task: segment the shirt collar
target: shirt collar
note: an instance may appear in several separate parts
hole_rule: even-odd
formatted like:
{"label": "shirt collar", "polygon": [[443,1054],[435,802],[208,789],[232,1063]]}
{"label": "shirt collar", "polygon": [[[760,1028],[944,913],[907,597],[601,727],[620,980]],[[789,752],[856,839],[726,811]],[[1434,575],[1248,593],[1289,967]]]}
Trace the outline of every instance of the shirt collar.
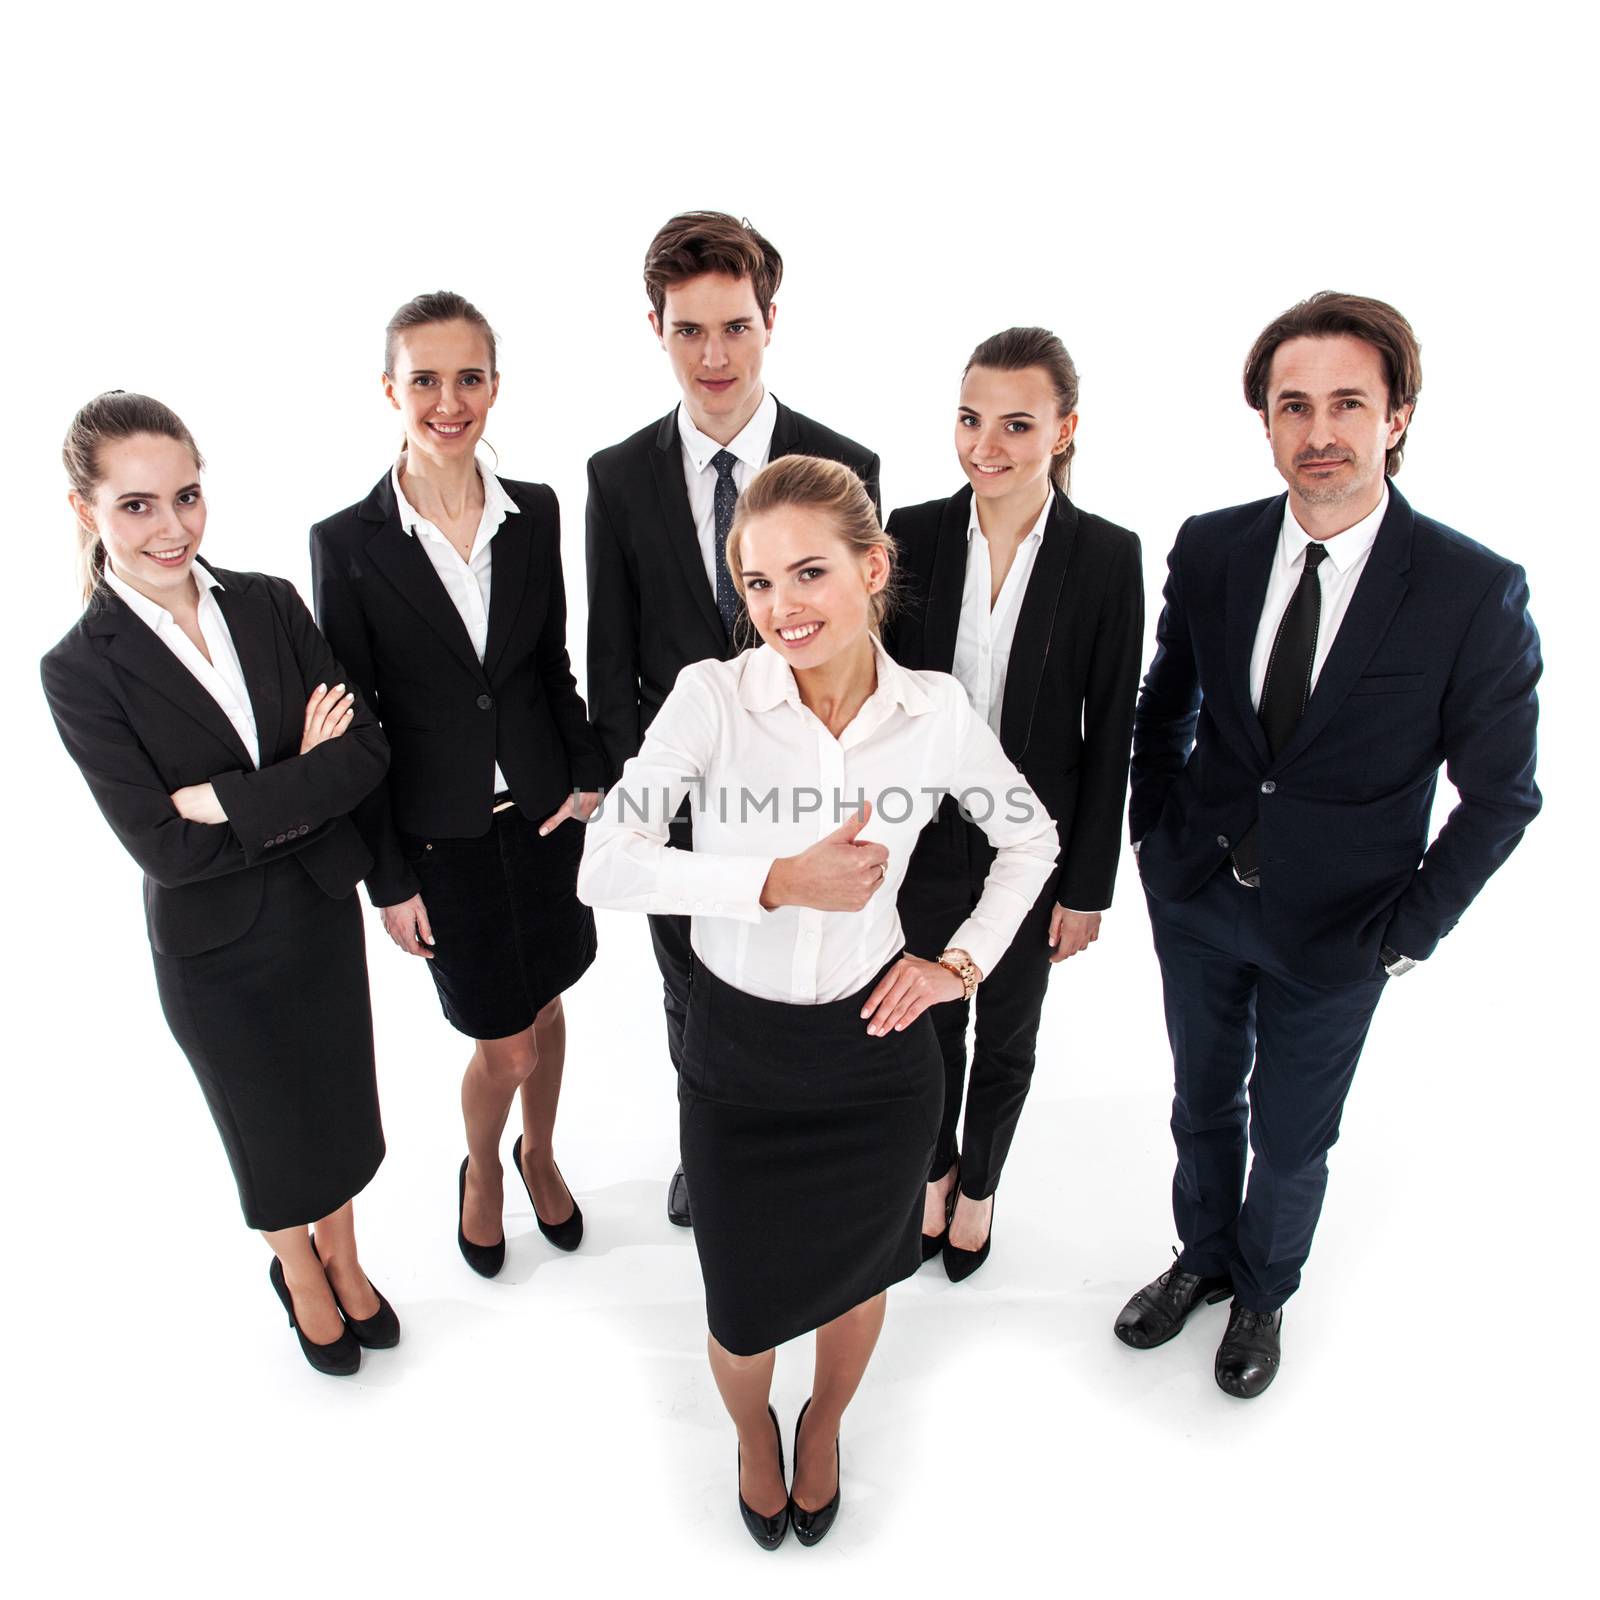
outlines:
{"label": "shirt collar", "polygon": [[[116,574],[108,561],[103,571],[104,581],[142,621],[154,630],[174,623],[175,619],[167,608],[129,585]],[[196,560],[190,565],[200,599],[204,601],[210,592],[224,587],[214,574]]]}
{"label": "shirt collar", "polygon": [[[1022,544],[1036,544],[1042,541],[1043,531],[1054,505],[1054,489],[1046,497],[1044,505],[1030,530],[1019,543],[1019,550]],[[968,535],[969,545],[974,538],[982,536],[978,515],[977,498],[974,494],[969,515]]]}
{"label": "shirt collar", "polygon": [[[497,529],[507,515],[518,514],[520,509],[504,488],[497,476],[480,462],[476,464],[484,488],[485,502],[480,528],[486,525]],[[412,507],[401,486],[400,471],[405,456],[403,452],[391,471],[391,483],[402,528],[407,534],[413,534],[417,523],[432,524]]]}
{"label": "shirt collar", "polygon": [[[759,648],[746,652],[740,659],[742,668],[737,693],[740,704],[750,711],[768,711],[786,702],[799,706],[801,702],[792,668],[771,646],[764,643]],[[890,656],[875,633],[872,640],[877,672],[877,685],[865,706],[878,699],[888,706],[899,705],[911,716],[919,715],[931,708],[932,703],[926,691],[913,675]]]}
{"label": "shirt collar", "polygon": [[1353,526],[1326,540],[1315,541],[1301,528],[1286,499],[1280,543],[1280,549],[1287,565],[1294,565],[1312,542],[1320,543],[1339,574],[1348,573],[1370,551],[1387,510],[1390,498],[1386,480],[1381,500],[1371,513]]}
{"label": "shirt collar", "polygon": [[725,446],[703,433],[691,419],[686,405],[681,402],[678,411],[679,434],[684,449],[697,472],[703,472],[717,453],[724,448],[755,471],[766,464],[776,423],[777,406],[771,391],[766,391],[754,414],[737,436]]}

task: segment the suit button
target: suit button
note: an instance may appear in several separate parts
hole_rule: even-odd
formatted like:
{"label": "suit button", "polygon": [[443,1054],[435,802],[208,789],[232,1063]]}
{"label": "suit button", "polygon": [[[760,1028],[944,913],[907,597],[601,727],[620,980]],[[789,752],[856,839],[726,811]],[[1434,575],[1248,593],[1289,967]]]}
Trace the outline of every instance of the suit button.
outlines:
{"label": "suit button", "polygon": [[492,708],[494,702],[492,695],[485,693],[481,693],[476,698],[475,702],[478,709],[486,711]]}
{"label": "suit button", "polygon": [[274,840],[268,837],[263,844],[263,848],[271,848],[274,844]]}
{"label": "suit button", "polygon": [[1276,792],[1276,782],[1272,780],[1266,780],[1260,786],[1260,792],[1264,795],[1270,795]]}
{"label": "suit button", "polygon": [[276,835],[275,843],[280,845],[287,842],[288,835]]}
{"label": "suit button", "polygon": [[1224,835],[1218,835],[1216,839],[1217,845],[1223,849],[1228,849],[1230,844],[1229,839]]}
{"label": "suit button", "polygon": [[301,836],[305,836],[309,831],[309,825],[301,825],[298,830],[298,834]]}

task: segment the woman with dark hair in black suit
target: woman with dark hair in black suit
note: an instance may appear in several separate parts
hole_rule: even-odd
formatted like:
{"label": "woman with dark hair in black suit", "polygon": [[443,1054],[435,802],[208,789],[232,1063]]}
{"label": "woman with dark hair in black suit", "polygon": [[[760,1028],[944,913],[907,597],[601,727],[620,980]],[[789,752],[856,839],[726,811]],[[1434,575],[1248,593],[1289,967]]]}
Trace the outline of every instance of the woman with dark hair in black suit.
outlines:
{"label": "woman with dark hair in black suit", "polygon": [[422,295],[398,310],[387,331],[383,388],[406,426],[402,456],[366,498],[311,529],[311,554],[318,620],[380,717],[394,753],[387,780],[355,814],[376,861],[366,882],[389,935],[402,950],[427,960],[445,1015],[474,1045],[461,1090],[468,1151],[459,1173],[458,1247],[473,1270],[494,1277],[505,1256],[500,1139],[512,1101],[520,1094],[523,1124],[512,1155],[544,1236],[560,1249],[578,1248],[583,1217],[555,1163],[552,1141],[566,1051],[562,995],[595,959],[593,914],[575,896],[584,820],[598,802],[604,761],[572,676],[567,650],[557,502],[548,486],[501,480],[476,460],[475,449],[498,390],[495,335],[481,312],[457,294]]}
{"label": "woman with dark hair in black suit", "polygon": [[161,402],[116,390],[89,403],[75,417],[63,450],[78,522],[85,614],[41,662],[45,691],[61,736],[117,837],[144,870],[147,920],[163,1014],[197,1075],[227,1151],[247,1223],[263,1232],[273,1252],[271,1279],[311,1365],[332,1375],[356,1372],[362,1348],[394,1345],[400,1324],[359,1266],[351,1202],[383,1160],[362,922],[353,892],[372,859],[347,814],[381,779],[389,756],[383,736],[288,582],[259,574],[224,571],[196,561],[206,524],[199,453],[186,426]]}
{"label": "woman with dark hair in black suit", "polygon": [[[1058,869],[973,1005],[940,1006],[933,1015],[947,1068],[944,1113],[928,1187],[923,1246],[925,1259],[939,1252],[953,1282],[981,1267],[989,1252],[994,1196],[1031,1080],[1043,1002],[1051,967],[1094,943],[1114,886],[1142,643],[1144,594],[1137,536],[1076,507],[1067,494],[1077,421],[1078,373],[1060,339],[1042,328],[1012,328],[979,344],[964,370],[954,443],[969,485],[951,497],[895,511],[887,524],[901,551],[907,601],[889,647],[907,667],[953,672],[1055,820],[1060,843]],[[976,901],[992,852],[981,831],[948,799],[920,840],[898,902],[910,951],[937,953]],[[968,1010],[976,1012],[975,1049],[967,1082]],[[966,1085],[966,1109],[959,1154],[955,1137]]]}

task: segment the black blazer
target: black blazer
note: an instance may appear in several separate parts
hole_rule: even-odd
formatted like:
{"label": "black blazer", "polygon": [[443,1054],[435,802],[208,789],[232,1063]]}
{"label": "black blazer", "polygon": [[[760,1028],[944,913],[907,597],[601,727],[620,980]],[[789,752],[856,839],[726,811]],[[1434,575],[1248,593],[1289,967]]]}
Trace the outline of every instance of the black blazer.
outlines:
{"label": "black blazer", "polygon": [[[1103,909],[1111,904],[1117,865],[1133,712],[1142,648],[1144,611],[1140,544],[1135,534],[1078,508],[1061,492],[1053,491],[1052,507],[1020,607],[1002,703],[1000,742],[1056,822],[1061,851],[1053,892],[1057,903],[1081,911]],[[890,652],[908,668],[952,671],[965,576],[972,491],[968,485],[949,498],[895,510],[887,526],[898,547],[901,599],[885,633]]]}
{"label": "black blazer", "polygon": [[[1184,524],[1172,549],[1155,654],[1140,694],[1135,725],[1130,823],[1145,888],[1159,900],[1184,900],[1214,873],[1252,822],[1261,830],[1261,917],[1278,947],[1293,953],[1301,976],[1332,985],[1372,975],[1383,943],[1417,960],[1428,956],[1518,840],[1542,803],[1534,779],[1540,650],[1522,569],[1442,524],[1416,514],[1391,483],[1389,506],[1342,624],[1296,730],[1274,760],[1250,697],[1249,664],[1283,517],[1285,496],[1196,517]],[[1461,798],[1430,847],[1427,833],[1441,761]]]}
{"label": "black blazer", "polygon": [[[347,732],[299,755],[306,701],[318,684],[351,683],[288,580],[206,566],[224,586],[214,593],[237,650],[256,720],[262,766],[256,770],[225,713],[179,660],[107,585],[97,587],[81,619],[40,662],[44,689],[60,735],[119,840],[143,869],[145,906],[150,942],[161,955],[192,955],[231,943],[248,930],[259,909],[264,871],[290,857],[332,898],[351,892],[372,860],[348,814],[380,781],[388,761],[388,744],[360,694]],[[172,791],[210,781],[229,820],[225,825],[198,824],[181,819],[170,801]]]}
{"label": "black blazer", "polygon": [[[592,722],[603,744],[609,782],[615,782],[625,762],[639,750],[643,735],[685,664],[707,658],[727,659],[739,651],[726,634],[707,575],[685,485],[676,407],[665,417],[589,461],[586,530],[588,593],[588,691]],[[768,460],[798,454],[839,461],[857,472],[880,511],[879,458],[866,448],[779,403]]]}
{"label": "black blazer", "polygon": [[490,827],[494,767],[497,762],[521,813],[537,823],[556,810],[573,788],[598,790],[605,780],[601,753],[575,684],[566,647],[566,610],[556,496],[547,485],[499,480],[519,509],[494,535],[486,659],[480,664],[466,629],[427,554],[401,525],[391,475],[386,473],[365,500],[312,527],[310,539],[315,605],[327,637],[376,709],[393,750],[388,779],[355,814],[376,860],[367,884],[374,905],[397,905],[420,890],[401,850],[398,833],[477,838]]}

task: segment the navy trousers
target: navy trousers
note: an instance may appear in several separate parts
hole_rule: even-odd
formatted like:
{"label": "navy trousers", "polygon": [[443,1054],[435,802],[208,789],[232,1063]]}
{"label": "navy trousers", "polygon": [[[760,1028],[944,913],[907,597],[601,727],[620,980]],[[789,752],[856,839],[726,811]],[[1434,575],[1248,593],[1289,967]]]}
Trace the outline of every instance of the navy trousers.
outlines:
{"label": "navy trousers", "polygon": [[1171,1124],[1177,1156],[1172,1202],[1184,1271],[1232,1274],[1237,1302],[1261,1313],[1281,1307],[1299,1285],[1326,1192],[1328,1151],[1338,1138],[1341,1113],[1377,1002],[1387,980],[1381,968],[1367,979],[1329,988],[1296,978],[1293,952],[1270,948],[1262,928],[1259,892],[1240,886],[1225,866],[1186,902],[1147,898],[1163,981],[1166,1023],[1174,1059],[1175,1087]]}

